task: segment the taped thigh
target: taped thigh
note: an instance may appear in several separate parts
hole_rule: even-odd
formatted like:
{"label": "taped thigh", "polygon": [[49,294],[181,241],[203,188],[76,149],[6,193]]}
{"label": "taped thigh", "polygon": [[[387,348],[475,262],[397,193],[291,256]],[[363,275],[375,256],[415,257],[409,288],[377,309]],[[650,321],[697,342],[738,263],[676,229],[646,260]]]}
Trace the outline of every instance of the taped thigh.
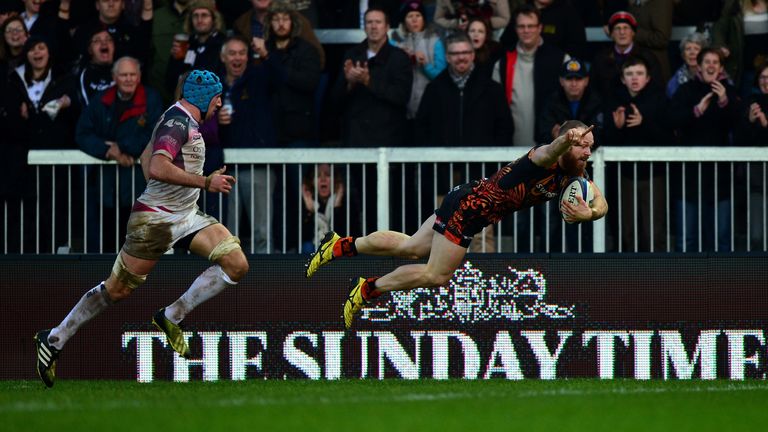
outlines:
{"label": "taped thigh", "polygon": [[133,290],[146,281],[147,275],[138,275],[131,272],[127,269],[123,260],[122,255],[118,253],[118,255],[113,266],[112,273],[116,280],[120,282],[129,289]]}
{"label": "taped thigh", "polygon": [[236,250],[241,250],[239,238],[235,236],[231,235],[220,242],[215,246],[211,252],[208,257],[209,261],[216,262],[220,258]]}

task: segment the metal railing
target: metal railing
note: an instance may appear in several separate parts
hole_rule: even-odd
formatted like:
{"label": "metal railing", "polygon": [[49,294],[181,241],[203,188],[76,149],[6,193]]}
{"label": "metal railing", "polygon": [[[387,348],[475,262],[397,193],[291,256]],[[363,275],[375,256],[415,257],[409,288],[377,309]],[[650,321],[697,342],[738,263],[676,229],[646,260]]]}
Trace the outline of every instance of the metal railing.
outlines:
{"label": "metal railing", "polygon": [[[477,236],[472,250],[478,252],[630,252],[767,251],[766,172],[768,148],[748,147],[602,147],[593,152],[590,172],[609,202],[609,216],[593,223],[567,226],[559,219],[555,201],[513,215]],[[526,152],[518,147],[431,148],[392,148],[282,149],[225,149],[228,171],[239,178],[254,178],[257,172],[267,173],[264,183],[244,194],[245,185],[238,183],[229,198],[208,193],[199,205],[243,238],[247,253],[279,253],[306,252],[316,238],[318,226],[329,226],[342,233],[366,234],[375,230],[391,229],[413,233],[451,187],[475,178],[488,176]],[[120,176],[116,174],[111,199],[105,199],[105,172],[119,170],[114,163],[95,159],[79,151],[31,151],[28,159],[36,178],[36,196],[15,206],[3,203],[3,253],[115,253],[119,246],[126,219],[117,209],[133,204],[120,198]],[[341,193],[338,211],[308,211],[312,203],[323,202],[317,187],[305,197],[301,190],[304,180],[317,178],[322,165],[329,163],[332,189]],[[131,198],[140,195],[141,170],[135,169],[130,176]],[[727,238],[708,247],[706,238]],[[714,215],[707,214],[707,202],[714,202]],[[102,228],[94,232],[93,223]],[[643,221],[644,212],[651,216]]]}

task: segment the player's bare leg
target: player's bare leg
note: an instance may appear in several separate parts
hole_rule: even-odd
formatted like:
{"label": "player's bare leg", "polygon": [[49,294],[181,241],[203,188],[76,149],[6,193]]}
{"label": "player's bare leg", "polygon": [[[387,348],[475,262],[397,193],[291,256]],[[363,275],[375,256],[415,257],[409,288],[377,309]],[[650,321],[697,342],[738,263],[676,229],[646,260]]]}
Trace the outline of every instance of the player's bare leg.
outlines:
{"label": "player's bare leg", "polygon": [[342,237],[330,230],[321,241],[316,250],[305,265],[306,269],[305,274],[307,278],[311,277],[319,268],[340,257],[352,257],[361,253],[370,255],[399,257],[413,259],[425,256],[429,253],[429,248],[431,244],[432,228],[435,217],[434,215],[426,220],[417,232],[412,236],[397,231],[377,231],[362,237]]}
{"label": "player's bare leg", "polygon": [[214,224],[203,229],[194,237],[190,245],[190,250],[195,254],[209,258],[214,264],[197,277],[185,293],[170,305],[157,311],[153,317],[153,324],[165,333],[171,346],[183,357],[189,357],[190,353],[186,339],[179,324],[194,308],[220,293],[228,287],[235,286],[238,282],[248,271],[248,261],[239,246],[239,242],[222,224]]}
{"label": "player's bare leg", "polygon": [[359,278],[355,281],[344,307],[344,318],[347,329],[351,327],[354,317],[368,301],[379,296],[385,292],[412,289],[418,287],[434,287],[446,284],[451,278],[454,272],[460,265],[466,254],[466,247],[460,246],[450,241],[442,235],[432,235],[431,253],[427,264],[411,264],[398,267],[394,271],[379,278]]}
{"label": "player's bare leg", "polygon": [[390,231],[377,231],[355,239],[355,246],[358,253],[377,256],[389,256],[414,259],[420,258],[426,256],[430,251],[435,231],[432,229],[436,216],[432,215],[424,222],[413,236],[409,236],[400,232]]}

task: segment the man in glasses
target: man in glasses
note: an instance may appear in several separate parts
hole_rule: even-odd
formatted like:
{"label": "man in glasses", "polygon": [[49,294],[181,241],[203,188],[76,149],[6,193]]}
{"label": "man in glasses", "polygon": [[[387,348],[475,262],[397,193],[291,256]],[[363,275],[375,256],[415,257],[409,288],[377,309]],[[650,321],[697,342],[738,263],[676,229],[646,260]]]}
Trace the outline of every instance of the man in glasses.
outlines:
{"label": "man in glasses", "polygon": [[422,145],[435,146],[476,146],[481,145],[504,146],[511,144],[514,129],[510,112],[504,96],[503,88],[499,83],[492,81],[488,75],[480,72],[475,64],[475,53],[467,34],[459,33],[447,40],[447,68],[427,86],[416,117],[416,141]]}

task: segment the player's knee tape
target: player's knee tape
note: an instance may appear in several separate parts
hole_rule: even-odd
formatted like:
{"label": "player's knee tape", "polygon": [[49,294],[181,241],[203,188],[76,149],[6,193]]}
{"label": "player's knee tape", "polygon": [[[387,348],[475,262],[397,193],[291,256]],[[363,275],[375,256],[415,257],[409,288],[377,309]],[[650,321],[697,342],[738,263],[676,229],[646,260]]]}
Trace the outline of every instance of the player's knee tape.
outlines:
{"label": "player's knee tape", "polygon": [[118,281],[125,285],[128,289],[133,290],[146,281],[147,275],[138,275],[131,272],[127,269],[120,253],[117,257],[113,266],[112,273]]}
{"label": "player's knee tape", "polygon": [[240,241],[238,237],[234,236],[229,236],[216,245],[207,258],[212,262],[216,262],[220,258],[236,250],[241,249],[240,245]]}

